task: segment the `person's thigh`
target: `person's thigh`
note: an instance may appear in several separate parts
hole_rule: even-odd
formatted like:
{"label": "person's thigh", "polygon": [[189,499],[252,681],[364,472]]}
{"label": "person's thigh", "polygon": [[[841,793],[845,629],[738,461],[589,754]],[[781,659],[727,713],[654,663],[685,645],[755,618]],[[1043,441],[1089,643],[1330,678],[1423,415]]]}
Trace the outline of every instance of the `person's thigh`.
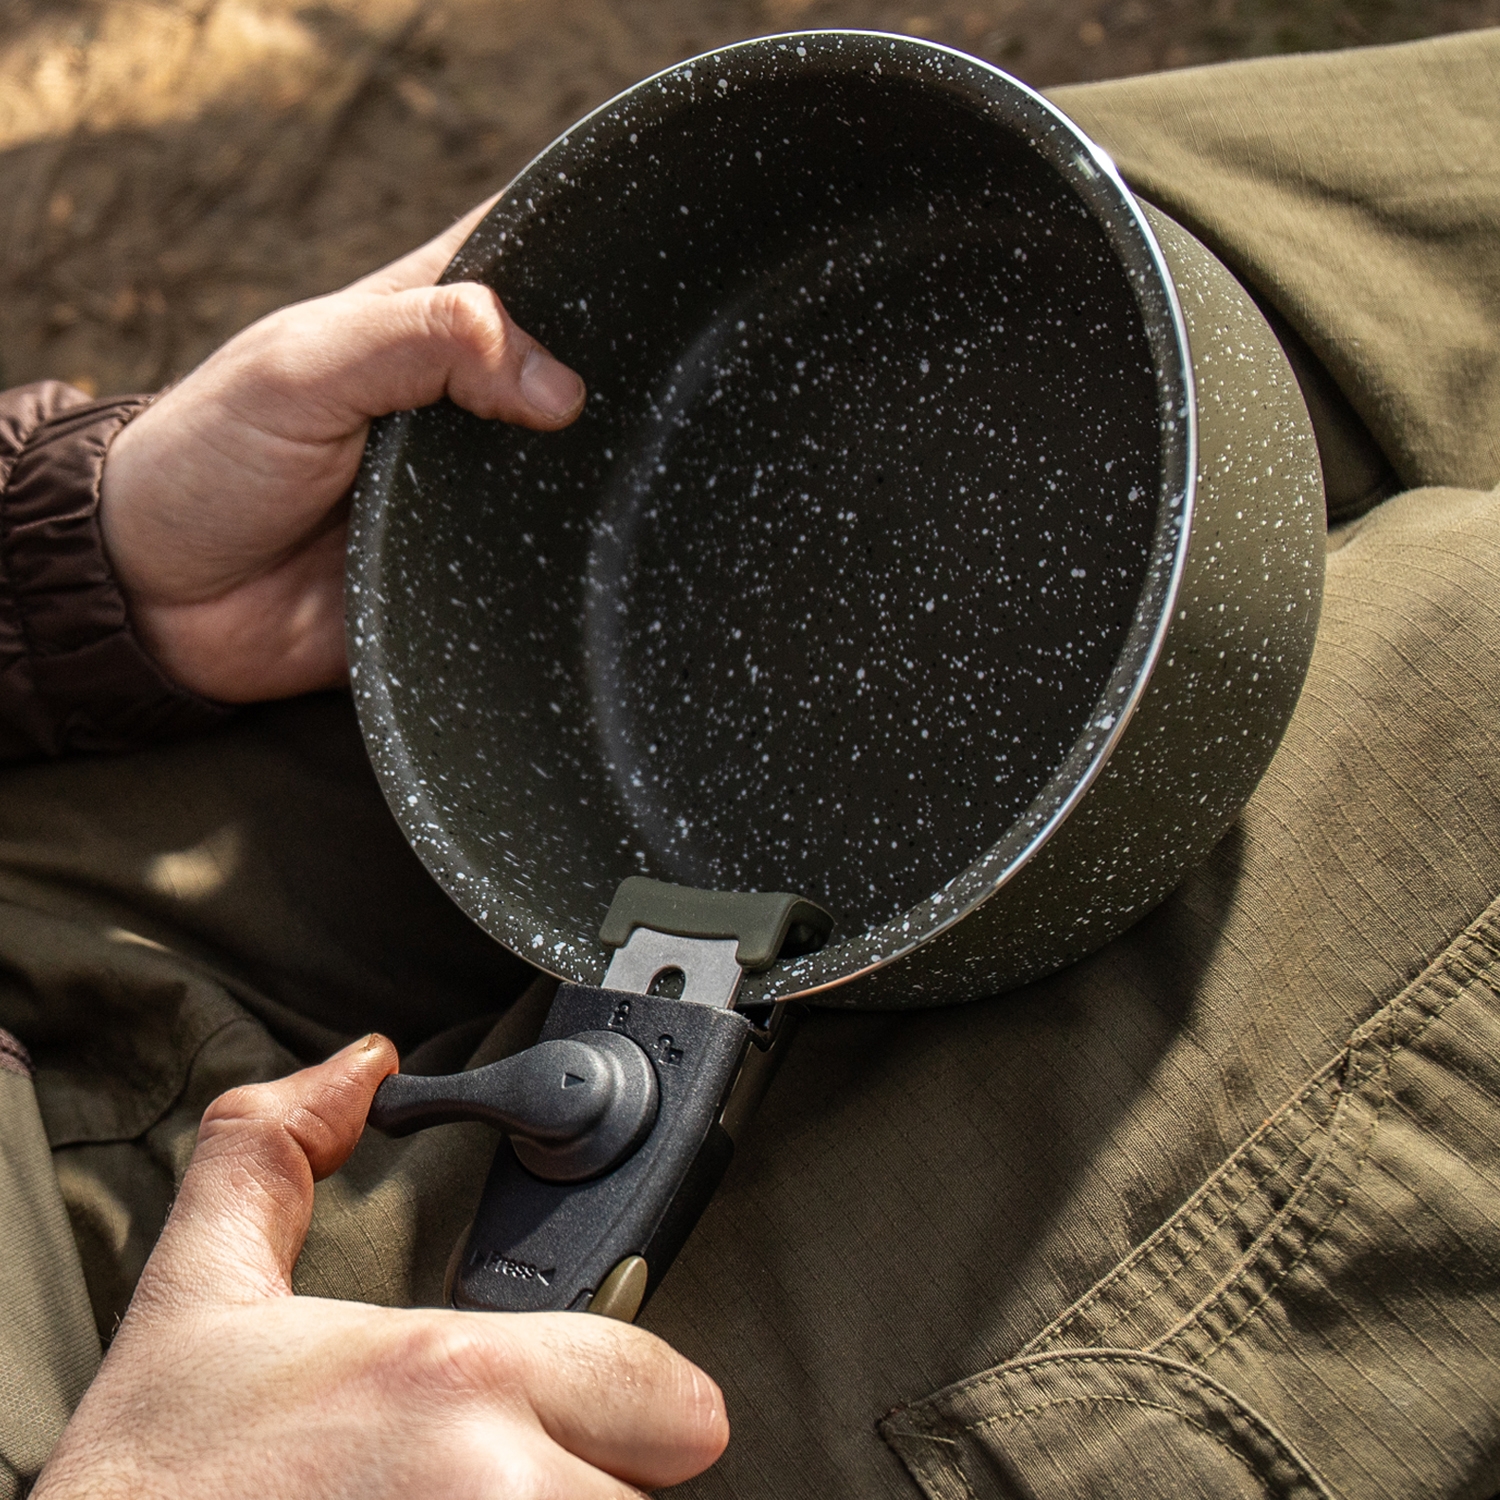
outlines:
{"label": "person's thigh", "polygon": [[298,1057],[318,1056],[359,1030],[382,1029],[405,1048],[435,1031],[501,1006],[494,987],[513,985],[524,971],[457,912],[426,875],[385,807],[367,760],[347,694],[333,693],[245,710],[218,732],[129,754],[12,766],[0,771],[0,894],[13,906],[93,923],[118,945],[168,949],[217,974]]}
{"label": "person's thigh", "polygon": [[[1487,489],[1500,477],[1500,258],[1494,251],[1500,219],[1500,176],[1490,168],[1500,127],[1494,78],[1500,73],[1500,28],[1405,45],[1211,67],[1054,91],[1055,101],[1112,154],[1133,188],[1201,237],[1296,334],[1327,373],[1404,488],[1445,484]],[[1334,519],[1345,519],[1354,500],[1341,464],[1330,489]],[[1359,434],[1339,434],[1360,447]]]}
{"label": "person's thigh", "polygon": [[[378,793],[346,694],[328,695],[246,711],[219,732],[127,755],[10,766],[0,774],[0,1025],[22,1039],[36,1064],[36,1094],[81,1253],[100,1330],[107,1338],[126,1303],[180,1180],[202,1110],[219,1091],[321,1058],[363,1031],[384,1030],[407,1053],[443,1035],[441,1065],[461,1065],[535,973],[482,935],[442,894],[410,851]],[[421,1238],[415,1221],[386,1191],[385,1297],[436,1296],[447,1243],[425,1258],[438,1260],[437,1283],[418,1292],[407,1267],[392,1268]],[[387,1144],[386,1173],[430,1151]],[[431,1231],[450,1243],[464,1215],[455,1201],[456,1224],[430,1215]]]}

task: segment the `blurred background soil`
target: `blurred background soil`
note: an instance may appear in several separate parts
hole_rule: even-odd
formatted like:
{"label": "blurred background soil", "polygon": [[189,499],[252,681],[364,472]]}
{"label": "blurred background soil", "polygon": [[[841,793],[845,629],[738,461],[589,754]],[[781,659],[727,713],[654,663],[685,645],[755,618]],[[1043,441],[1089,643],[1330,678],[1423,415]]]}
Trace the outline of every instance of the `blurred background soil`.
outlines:
{"label": "blurred background soil", "polygon": [[274,306],[333,288],[417,243],[506,180],[577,116],[639,78],[699,50],[760,33],[825,25],[870,27],[927,36],[992,59],[1039,87],[1270,53],[1385,43],[1500,22],[1500,0],[321,0],[0,0],[0,384],[58,376],[100,393],[152,389],[184,371],[237,329]]}

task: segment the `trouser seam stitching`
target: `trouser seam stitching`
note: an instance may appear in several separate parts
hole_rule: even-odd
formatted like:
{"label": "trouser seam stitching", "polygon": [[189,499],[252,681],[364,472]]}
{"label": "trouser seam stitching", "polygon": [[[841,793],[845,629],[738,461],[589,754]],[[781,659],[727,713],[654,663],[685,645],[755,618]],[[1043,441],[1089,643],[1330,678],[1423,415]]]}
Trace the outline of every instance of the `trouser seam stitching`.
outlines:
{"label": "trouser seam stitching", "polygon": [[[1160,1243],[1178,1257],[1178,1264],[1093,1330],[1093,1338],[1107,1343],[1106,1335],[1132,1316],[1153,1297],[1173,1286],[1192,1266],[1214,1234],[1236,1209],[1253,1199],[1268,1184],[1276,1180],[1295,1159],[1298,1151],[1328,1123],[1312,1118],[1307,1098],[1327,1082],[1319,1076],[1317,1083],[1305,1090],[1302,1098],[1285,1107],[1290,1111],[1285,1120],[1274,1119],[1244,1144],[1198,1200],[1198,1205],[1209,1211],[1208,1223],[1200,1227],[1182,1224],[1183,1233],[1166,1235]],[[1295,1119],[1306,1123],[1308,1128],[1291,1140],[1271,1171],[1259,1178],[1246,1159],[1251,1148],[1277,1133],[1276,1126],[1290,1124]],[[1107,1297],[1107,1287],[1091,1303],[1076,1309],[1070,1317],[1071,1322]],[[1192,1200],[1175,1214],[1172,1224],[1194,1207]],[[1028,1352],[1040,1352],[1040,1339],[1028,1346]],[[1066,1328],[1059,1328],[1051,1339],[1061,1337]],[[1338,1095],[1334,1092],[1332,1112],[1336,1111]],[[1289,1202],[1298,1190],[1295,1186],[1289,1190]],[[1315,1163],[1302,1169],[1304,1174],[1315,1168]],[[1217,1201],[1217,1214],[1207,1207]],[[1195,1242],[1185,1247],[1183,1240]]]}
{"label": "trouser seam stitching", "polygon": [[[1205,1318],[1252,1269],[1265,1266],[1268,1251],[1276,1236],[1301,1220],[1309,1232],[1301,1248],[1279,1268],[1266,1268],[1266,1281],[1259,1294],[1197,1358],[1211,1359],[1254,1319],[1284,1281],[1312,1252],[1348,1205],[1372,1151],[1391,1098],[1390,1075],[1396,1058],[1419,1043],[1423,1035],[1464,992],[1451,970],[1455,966],[1468,971],[1470,981],[1481,979],[1479,972],[1465,956],[1444,951],[1438,972],[1426,972],[1390,1008],[1383,1025],[1370,1028],[1370,1035],[1349,1051],[1351,1066],[1340,1090],[1341,1100],[1354,1101],[1369,1083],[1379,1080],[1378,1094],[1369,1101],[1373,1116],[1363,1146],[1349,1168],[1344,1190],[1327,1205],[1321,1222],[1303,1219],[1303,1204],[1327,1171],[1335,1150],[1350,1127],[1337,1119],[1346,1112],[1338,1109],[1328,1145],[1297,1194],[1257,1238],[1260,1248],[1234,1265],[1214,1291],[1170,1333],[1146,1347],[1153,1350],[1184,1340],[1194,1328],[1203,1329]],[[1453,990],[1427,1012],[1414,1031],[1398,1043],[1391,1036],[1398,1018],[1438,981],[1441,975],[1453,983]]]}
{"label": "trouser seam stitching", "polygon": [[[1397,997],[1354,1031],[1349,1042],[1282,1109],[1254,1133],[1164,1225],[1073,1308],[1026,1345],[1022,1355],[1057,1347],[1069,1329],[1131,1276],[1151,1248],[1171,1244],[1182,1217],[1220,1195],[1231,1178],[1249,1170],[1246,1159],[1253,1149],[1298,1115],[1305,1115],[1310,1098],[1333,1077],[1336,1082],[1332,1118],[1318,1128],[1330,1130],[1329,1142],[1309,1166],[1292,1196],[1257,1235],[1253,1252],[1238,1258],[1213,1290],[1171,1330],[1144,1346],[1151,1351],[1183,1340],[1252,1268],[1264,1264],[1267,1249],[1277,1236],[1296,1223],[1310,1192],[1324,1177],[1336,1149],[1349,1130],[1345,1106],[1382,1071],[1388,1082],[1371,1103],[1374,1113],[1367,1138],[1350,1168],[1345,1190],[1328,1205],[1320,1221],[1308,1219],[1309,1238],[1291,1260],[1268,1274],[1262,1292],[1199,1357],[1207,1359],[1217,1353],[1256,1315],[1280,1285],[1308,1255],[1346,1207],[1374,1143],[1389,1094],[1388,1077],[1395,1058],[1414,1045],[1472,981],[1482,982],[1500,953],[1489,936],[1489,908],[1449,944]],[[1165,1278],[1102,1328],[1110,1330],[1179,1278],[1203,1250],[1208,1238],[1200,1236],[1190,1254]],[[1417,1028],[1398,1043],[1392,1038],[1399,1021],[1436,987],[1452,987],[1426,1012]],[[1480,947],[1489,962],[1476,962],[1467,949]],[[1268,1178],[1254,1181],[1257,1192]]]}
{"label": "trouser seam stitching", "polygon": [[[1261,1185],[1246,1161],[1251,1152],[1294,1118],[1309,1120],[1310,1128],[1295,1141],[1281,1163],[1327,1123],[1310,1120],[1308,1105],[1311,1098],[1328,1085],[1328,1075],[1337,1073],[1347,1054],[1347,1048],[1317,1071],[1298,1094],[1250,1136],[1170,1219],[1081,1301],[1021,1350],[1023,1355],[1039,1352],[1065,1335],[1069,1325],[1082,1319],[1139,1265],[1151,1249],[1167,1244],[1182,1257],[1173,1270],[1095,1333],[1101,1336],[1140,1308],[1150,1297],[1174,1283],[1202,1250],[1209,1235],[1201,1234],[1190,1252],[1181,1252],[1170,1231],[1187,1214],[1220,1198],[1225,1185],[1239,1176],[1247,1180],[1245,1195],[1228,1203],[1209,1228],[1217,1230],[1229,1213],[1252,1197]],[[1334,1092],[1332,1113],[1336,1113],[1338,1094]]]}
{"label": "trouser seam stitching", "polygon": [[[916,1430],[914,1435],[933,1443],[958,1447],[956,1438],[944,1435],[962,1433],[966,1430],[964,1425],[944,1418],[932,1408],[908,1408],[905,1414]],[[929,1457],[961,1492],[963,1500],[977,1500],[975,1493],[955,1454],[940,1447],[935,1453],[931,1448],[927,1450]]]}
{"label": "trouser seam stitching", "polygon": [[[1209,1427],[1178,1407],[1137,1397],[1108,1395],[1057,1397],[1057,1398],[983,1418],[967,1426],[966,1431],[975,1432],[994,1427],[1006,1422],[1036,1415],[1048,1410],[1069,1406],[1095,1407],[1111,1404],[1127,1405],[1149,1410],[1159,1410],[1175,1417],[1201,1432],[1238,1462],[1257,1480],[1267,1480],[1268,1476]],[[1239,1430],[1246,1431],[1274,1444],[1274,1440],[1259,1432],[1231,1408],[1221,1405],[1220,1416]],[[1298,1472],[1298,1477],[1312,1485],[1316,1493],[1326,1493],[1326,1489],[1288,1454],[1280,1451],[1279,1456]]]}

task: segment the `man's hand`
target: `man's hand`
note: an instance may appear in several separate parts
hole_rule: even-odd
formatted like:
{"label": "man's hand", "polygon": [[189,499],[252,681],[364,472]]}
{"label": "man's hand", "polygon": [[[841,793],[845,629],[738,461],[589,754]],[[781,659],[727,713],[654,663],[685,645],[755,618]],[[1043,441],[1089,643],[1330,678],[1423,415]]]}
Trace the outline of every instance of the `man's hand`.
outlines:
{"label": "man's hand", "polygon": [[716,1460],[728,1438],[722,1399],[714,1382],[656,1338],[633,1327],[588,1314],[500,1314],[396,1310],[292,1296],[289,1277],[310,1221],[314,1181],[342,1165],[359,1135],[374,1089],[397,1065],[390,1042],[375,1036],[280,1082],[236,1089],[210,1106],[179,1197],[107,1358],[33,1492],[34,1500],[317,1500],[344,1496],[368,1500],[616,1500],[691,1477]]}
{"label": "man's hand", "polygon": [[343,633],[344,504],[373,417],[433,402],[444,395],[476,414],[549,431],[574,421],[585,401],[584,383],[512,322],[493,292],[477,284],[431,285],[490,204],[485,203],[430,244],[340,292],[280,310],[235,337],[119,432],[105,461],[100,514],[105,545],[139,637],[171,679],[208,697],[235,703],[287,696],[340,683],[347,672]]}

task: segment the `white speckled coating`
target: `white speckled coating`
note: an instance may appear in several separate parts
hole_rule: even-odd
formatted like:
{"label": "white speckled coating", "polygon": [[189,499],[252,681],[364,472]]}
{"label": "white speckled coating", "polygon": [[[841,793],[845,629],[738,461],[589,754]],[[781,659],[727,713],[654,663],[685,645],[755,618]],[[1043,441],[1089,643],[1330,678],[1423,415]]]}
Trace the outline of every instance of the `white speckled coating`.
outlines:
{"label": "white speckled coating", "polygon": [[[1153,233],[1104,158],[1046,103],[996,69],[931,44],[861,33],[811,33],[742,44],[649,79],[587,119],[530,165],[447,273],[491,282],[526,326],[586,375],[592,397],[575,429],[545,437],[478,421],[446,404],[386,420],[372,439],[356,493],[350,564],[350,645],[362,722],[381,783],[414,846],[454,899],[494,936],[556,974],[597,983],[607,957],[595,934],[619,879],[637,873],[712,888],[800,890],[835,913],[831,945],[746,982],[753,1000],[817,992],[821,1003],[930,1004],[996,991],[1098,946],[1173,885],[1242,804],[1280,735],[1305,669],[1321,577],[1321,489],[1296,387],[1259,315],[1202,248],[1162,220],[1197,297],[1248,366],[1209,383],[1215,438],[1196,462],[1197,410],[1182,314]],[[1198,482],[1239,499],[1240,521],[1184,531]],[[1177,785],[1161,761],[1180,753],[1185,729],[1218,740]]]}

